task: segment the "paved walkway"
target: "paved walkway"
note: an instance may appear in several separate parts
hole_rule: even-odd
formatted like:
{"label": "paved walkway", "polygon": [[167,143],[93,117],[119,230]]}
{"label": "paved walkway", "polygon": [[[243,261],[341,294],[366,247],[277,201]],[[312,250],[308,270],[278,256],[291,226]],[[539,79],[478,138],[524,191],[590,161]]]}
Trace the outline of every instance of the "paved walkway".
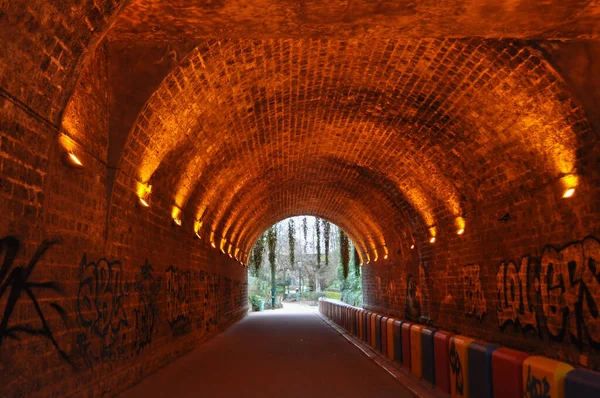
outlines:
{"label": "paved walkway", "polygon": [[163,368],[123,394],[121,398],[134,397],[262,397],[266,398],[279,397],[326,397],[413,398],[411,394],[392,377],[331,328],[310,309],[296,305],[286,305],[286,309],[253,313],[221,334]]}

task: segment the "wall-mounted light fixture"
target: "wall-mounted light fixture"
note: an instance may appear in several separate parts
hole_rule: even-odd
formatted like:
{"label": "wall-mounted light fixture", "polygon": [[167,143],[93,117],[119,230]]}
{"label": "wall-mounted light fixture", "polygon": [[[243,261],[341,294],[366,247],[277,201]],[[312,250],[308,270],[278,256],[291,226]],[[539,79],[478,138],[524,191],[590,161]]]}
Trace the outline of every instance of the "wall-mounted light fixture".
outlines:
{"label": "wall-mounted light fixture", "polygon": [[82,162],[79,159],[73,152],[69,152],[67,155],[69,162],[69,164],[75,167],[82,168],[83,166]]}
{"label": "wall-mounted light fixture", "polygon": [[412,251],[415,247],[415,245],[413,244],[411,244],[410,248]]}
{"label": "wall-mounted light fixture", "polygon": [[574,195],[576,186],[578,185],[578,176],[575,174],[567,174],[561,178],[561,182],[563,186],[563,193],[562,198],[570,198]]}
{"label": "wall-mounted light fixture", "polygon": [[63,159],[65,164],[71,167],[78,168],[83,168],[83,164],[79,157],[75,153],[79,145],[73,140],[65,134],[60,134],[58,140],[60,145],[64,151]]}
{"label": "wall-mounted light fixture", "polygon": [[225,249],[225,245],[227,241],[226,240],[225,238],[222,238],[220,244],[220,249],[223,254],[227,253],[226,252]]}
{"label": "wall-mounted light fixture", "polygon": [[172,216],[173,224],[176,226],[180,227],[182,226],[181,211],[177,206],[173,206],[172,212]]}
{"label": "wall-mounted light fixture", "polygon": [[202,226],[202,221],[198,220],[196,220],[194,224],[194,230],[195,234],[199,240],[201,238],[200,230]]}
{"label": "wall-mounted light fixture", "polygon": [[137,193],[138,195],[138,205],[142,207],[146,208],[150,207],[150,201],[152,190],[152,186],[148,184],[146,184],[138,183]]}
{"label": "wall-mounted light fixture", "polygon": [[457,234],[460,235],[464,234],[465,230],[466,223],[464,217],[458,216],[455,221],[457,228]]}
{"label": "wall-mounted light fixture", "polygon": [[366,264],[369,264],[370,262],[370,257],[367,251],[366,256],[367,259]]}
{"label": "wall-mounted light fixture", "polygon": [[437,229],[435,226],[431,226],[429,227],[429,231],[430,237],[429,242],[433,244],[434,243],[436,242]]}
{"label": "wall-mounted light fixture", "polygon": [[216,245],[214,239],[214,231],[211,231],[210,234],[210,238],[209,238],[211,246],[214,248],[216,248]]}
{"label": "wall-mounted light fixture", "polygon": [[388,251],[387,247],[385,245],[384,247],[384,257],[383,257],[386,261],[389,258]]}

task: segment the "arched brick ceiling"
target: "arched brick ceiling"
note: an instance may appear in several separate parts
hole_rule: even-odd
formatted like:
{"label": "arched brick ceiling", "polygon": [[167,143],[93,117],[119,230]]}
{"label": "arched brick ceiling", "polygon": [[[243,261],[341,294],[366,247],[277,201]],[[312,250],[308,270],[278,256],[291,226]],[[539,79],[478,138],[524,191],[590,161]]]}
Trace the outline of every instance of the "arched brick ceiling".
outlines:
{"label": "arched brick ceiling", "polygon": [[133,0],[119,18],[110,36],[123,40],[174,39],[205,37],[231,38],[352,37],[373,37],[388,38],[395,37],[428,38],[438,37],[555,38],[596,37],[600,31],[600,2],[592,0],[567,1],[561,0],[546,1],[532,0],[457,1],[453,0],[376,0],[295,0]]}
{"label": "arched brick ceiling", "polygon": [[443,218],[451,219],[469,212],[472,205],[504,200],[544,185],[575,169],[578,136],[588,129],[583,112],[571,101],[563,83],[538,51],[519,41],[469,39],[427,40],[333,40],[292,39],[288,40],[210,40],[197,47],[162,83],[139,115],[122,158],[121,170],[143,182],[150,182],[156,192],[184,211],[184,220],[202,219],[204,229],[231,240],[247,253],[256,238],[268,225],[285,217],[305,213],[319,215],[331,220],[351,234],[364,253],[387,244],[382,232],[394,228],[423,231]]}

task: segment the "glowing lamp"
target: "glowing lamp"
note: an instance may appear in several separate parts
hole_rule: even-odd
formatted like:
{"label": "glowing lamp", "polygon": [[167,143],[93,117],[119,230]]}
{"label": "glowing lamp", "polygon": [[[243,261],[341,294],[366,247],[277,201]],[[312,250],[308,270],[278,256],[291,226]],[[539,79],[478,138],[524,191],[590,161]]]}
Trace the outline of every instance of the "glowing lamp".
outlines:
{"label": "glowing lamp", "polygon": [[83,164],[75,154],[71,152],[69,152],[68,155],[69,162],[72,166],[77,167],[83,167]]}
{"label": "glowing lamp", "polygon": [[195,234],[199,240],[200,238],[201,240],[200,229],[202,227],[202,223],[200,220],[196,220],[194,224],[194,230]]}
{"label": "glowing lamp", "polygon": [[139,204],[143,207],[149,207],[150,205],[149,203],[145,198],[141,197],[139,199]]}
{"label": "glowing lamp", "polygon": [[216,248],[216,245],[214,241],[214,231],[211,231],[210,234],[210,242],[212,247],[215,248]]}
{"label": "glowing lamp", "polygon": [[181,218],[174,218],[173,221],[174,225],[181,227],[182,226],[182,222]]}
{"label": "glowing lamp", "polygon": [[458,216],[460,217],[456,217],[455,222],[457,229],[457,234],[460,235],[464,234],[465,230],[466,223],[464,217]]}
{"label": "glowing lamp", "polygon": [[142,207],[146,208],[150,207],[150,197],[152,190],[152,186],[148,184],[138,183],[137,191],[137,195],[139,199],[138,204]]}
{"label": "glowing lamp", "polygon": [[413,244],[411,244],[410,248],[412,251],[415,247],[415,245]]}
{"label": "glowing lamp", "polygon": [[388,254],[385,254],[384,256],[384,260],[385,258],[387,261],[388,257]]}
{"label": "glowing lamp", "polygon": [[437,229],[435,226],[431,226],[430,228],[429,226],[430,237],[429,243],[433,243],[436,241]]}
{"label": "glowing lamp", "polygon": [[575,188],[569,188],[564,192],[562,197],[565,198],[569,198],[573,196],[575,191]]}

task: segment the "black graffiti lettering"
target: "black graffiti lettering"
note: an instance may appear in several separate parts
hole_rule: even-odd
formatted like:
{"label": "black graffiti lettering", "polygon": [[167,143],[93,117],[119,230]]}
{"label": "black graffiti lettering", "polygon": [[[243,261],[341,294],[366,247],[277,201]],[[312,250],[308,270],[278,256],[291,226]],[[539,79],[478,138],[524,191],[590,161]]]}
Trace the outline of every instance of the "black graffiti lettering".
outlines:
{"label": "black graffiti lettering", "polygon": [[461,362],[455,344],[453,340],[451,340],[449,354],[450,367],[455,379],[455,388],[456,392],[460,395],[464,395],[464,384],[462,368]]}
{"label": "black graffiti lettering", "polygon": [[190,307],[191,295],[191,275],[190,271],[183,272],[173,266],[169,266],[166,271],[166,299],[167,319],[172,330],[173,335],[180,335],[188,333],[191,329]]}
{"label": "black graffiti lettering", "polygon": [[416,320],[420,317],[421,313],[420,301],[418,295],[418,288],[417,281],[413,278],[412,274],[408,274],[407,279],[406,301],[405,304],[405,314],[408,319]]}
{"label": "black graffiti lettering", "polygon": [[497,311],[499,326],[502,328],[509,324],[522,327],[524,329],[529,327],[537,330],[537,321],[533,307],[529,302],[528,293],[528,289],[530,285],[528,282],[528,273],[530,268],[529,259],[526,257],[522,259],[519,269],[513,262],[501,264],[497,274]]}
{"label": "black graffiti lettering", "polygon": [[[0,240],[0,255],[5,254],[0,271],[0,302],[4,302],[4,308],[0,322],[0,347],[5,339],[21,340],[19,334],[24,334],[43,337],[49,340],[60,354],[62,358],[71,363],[69,357],[59,346],[50,328],[35,291],[50,291],[62,293],[59,285],[54,282],[33,282],[29,280],[36,266],[50,247],[58,243],[58,240],[46,240],[42,242],[26,266],[14,266],[20,246],[19,240],[13,236],[7,236]],[[18,301],[25,297],[29,299],[40,322],[42,327],[35,327],[25,324],[10,325]],[[50,306],[62,319],[67,325],[67,313],[57,302],[50,302]]]}
{"label": "black graffiti lettering", "polygon": [[573,342],[581,349],[586,339],[593,348],[600,349],[600,318],[596,298],[600,296],[600,270],[595,266],[600,256],[600,243],[597,239],[589,237],[582,242],[574,243],[558,250],[550,246],[544,249],[541,262],[538,290],[540,294],[543,313],[545,317],[547,330],[551,337],[561,342],[566,336],[568,330]]}
{"label": "black graffiti lettering", "polygon": [[162,278],[155,278],[152,267],[146,259],[146,263],[140,267],[140,272],[136,277],[133,287],[138,296],[138,300],[137,305],[134,309],[134,334],[133,347],[135,354],[140,354],[144,348],[151,344],[153,335],[155,328],[155,322],[158,312],[157,301],[160,289]]}
{"label": "black graffiti lettering", "polygon": [[96,262],[88,262],[84,253],[80,266],[80,278],[76,308],[76,314],[78,322],[83,331],[77,335],[78,348],[88,367],[92,368],[95,361],[112,365],[119,358],[127,359],[126,340],[126,335],[120,332],[126,329],[129,325],[123,301],[129,293],[130,285],[122,280],[123,275],[122,266],[119,261],[109,261],[103,258]]}
{"label": "black graffiti lettering", "polygon": [[462,269],[463,277],[463,290],[464,296],[465,314],[468,316],[474,317],[481,322],[486,313],[487,309],[480,277],[480,269],[479,265],[467,265]]}
{"label": "black graffiti lettering", "polygon": [[205,317],[207,312],[211,315],[206,318],[206,331],[210,330],[211,327],[219,324],[221,317],[221,304],[219,299],[220,283],[220,277],[218,274],[206,273],[206,289],[204,306],[205,312]]}
{"label": "black graffiti lettering", "polygon": [[524,391],[524,398],[550,398],[550,387],[546,377],[540,379],[536,377],[531,374],[531,366],[528,366],[528,371],[526,383]]}

